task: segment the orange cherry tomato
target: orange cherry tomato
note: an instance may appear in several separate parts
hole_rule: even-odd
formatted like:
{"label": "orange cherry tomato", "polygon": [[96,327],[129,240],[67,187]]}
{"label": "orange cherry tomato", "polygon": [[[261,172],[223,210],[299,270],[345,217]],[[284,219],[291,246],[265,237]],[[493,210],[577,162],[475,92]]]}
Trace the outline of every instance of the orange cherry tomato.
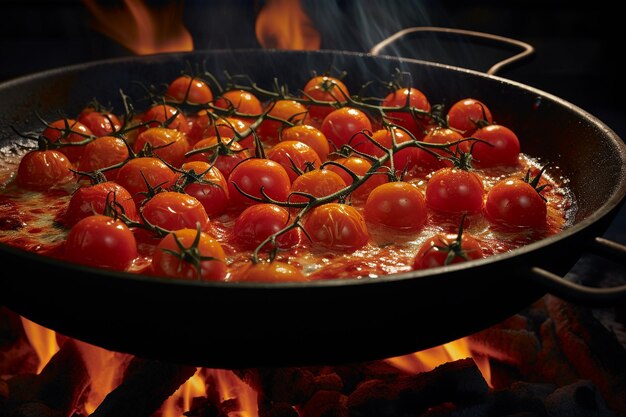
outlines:
{"label": "orange cherry tomato", "polygon": [[[346,103],[350,94],[345,84],[340,80],[334,77],[326,76],[315,76],[308,81],[304,87],[303,92],[303,98],[311,98],[320,101],[339,103]],[[336,109],[332,106],[328,106],[311,104],[309,106],[309,116],[314,119],[322,120],[330,113]]]}
{"label": "orange cherry tomato", "polygon": [[148,190],[148,186],[146,182],[153,188],[160,187],[164,189],[168,189],[176,182],[178,175],[163,162],[157,158],[151,157],[142,157],[132,159],[125,163],[118,172],[117,182],[125,188],[133,197],[136,204],[140,205],[146,198],[145,194]]}
{"label": "orange cherry tomato", "polygon": [[304,228],[314,244],[322,246],[329,249],[343,251],[356,250],[366,245],[369,239],[369,233],[365,222],[362,216],[354,207],[338,203],[329,203],[316,207],[305,216],[304,223]]}
{"label": "orange cherry tomato", "polygon": [[56,150],[34,150],[27,153],[21,160],[18,167],[16,179],[18,185],[22,188],[41,191],[45,191],[51,188],[67,184],[75,179],[73,172],[71,170],[73,167],[68,158],[62,153]]}
{"label": "orange cherry tomato", "polygon": [[185,134],[177,130],[159,127],[154,127],[146,130],[139,134],[133,147],[135,153],[137,153],[144,149],[148,143],[152,150],[153,154],[157,156],[174,167],[178,168],[183,162],[185,158],[185,154],[190,150],[190,146],[188,142]]}
{"label": "orange cherry tomato", "polygon": [[367,115],[358,109],[348,107],[344,107],[333,111],[326,116],[323,121],[320,130],[333,145],[337,149],[341,148],[344,144],[348,144],[354,136],[363,131],[372,132],[372,126],[371,122]]}
{"label": "orange cherry tomato", "polygon": [[[99,170],[121,163],[127,160],[129,156],[129,152],[128,147],[124,140],[111,136],[102,136],[86,145],[82,156],[78,164],[79,170],[87,172]],[[111,170],[107,170],[103,173],[108,180],[116,180],[119,168],[116,168]]]}
{"label": "orange cherry tomato", "polygon": [[93,138],[91,130],[81,123],[72,119],[60,119],[49,124],[43,132],[42,135],[51,142],[63,145],[58,150],[67,156],[70,161],[74,163],[79,160],[83,153],[85,145],[70,145],[83,142],[87,143]]}
{"label": "orange cherry tomato", "polygon": [[295,203],[306,202],[311,200],[303,195],[297,195],[298,192],[308,194],[318,198],[324,197],[333,194],[346,188],[346,183],[340,175],[328,169],[317,169],[305,173],[297,177],[293,182],[291,188],[291,193],[288,200]]}
{"label": "orange cherry tomato", "polygon": [[394,229],[413,231],[419,230],[425,224],[427,217],[427,212],[426,203],[421,191],[415,186],[409,183],[397,181],[383,184],[375,188],[369,195],[365,204],[364,215],[365,220],[370,223],[382,225]]}
{"label": "orange cherry tomato", "polygon": [[237,190],[236,186],[245,193],[254,197],[260,198],[264,198],[262,192],[273,200],[282,202],[287,200],[291,184],[289,176],[284,168],[278,163],[268,159],[251,158],[244,161],[237,165],[232,171],[228,179],[229,194],[234,205],[242,206],[255,204],[258,202],[249,198]]}
{"label": "orange cherry tomato", "polygon": [[479,128],[481,124],[490,124],[493,122],[492,115],[488,107],[480,101],[472,98],[467,98],[457,102],[448,110],[447,117],[448,123],[450,127],[460,132],[465,137],[472,136],[475,130]]}
{"label": "orange cherry tomato", "polygon": [[[381,106],[388,107],[404,107],[408,106],[425,112],[430,112],[431,106],[425,95],[419,90],[415,88],[401,88],[387,95],[383,101]],[[387,111],[389,122],[396,124],[405,128],[413,134],[417,139],[421,139],[425,135],[426,127],[430,122],[429,116],[414,115],[406,111]]]}
{"label": "orange cherry tomato", "polygon": [[[305,117],[307,110],[305,106],[293,100],[279,100],[270,104],[271,108],[268,114],[274,117],[296,124],[302,121]],[[284,126],[284,122],[267,118],[258,126],[257,133],[262,141],[272,143],[278,142],[279,132]]]}
{"label": "orange cherry tomato", "polygon": [[315,150],[321,161],[324,162],[328,159],[328,155],[330,151],[329,143],[325,136],[321,131],[314,127],[309,125],[297,125],[295,126],[283,129],[280,138],[281,141],[298,141],[306,144]]}
{"label": "orange cherry tomato", "polygon": [[310,166],[316,168],[320,166],[320,160],[318,155],[310,146],[298,141],[284,141],[278,143],[266,152],[266,157],[282,165],[289,176],[291,181],[294,181],[299,175],[295,168],[303,172]]}

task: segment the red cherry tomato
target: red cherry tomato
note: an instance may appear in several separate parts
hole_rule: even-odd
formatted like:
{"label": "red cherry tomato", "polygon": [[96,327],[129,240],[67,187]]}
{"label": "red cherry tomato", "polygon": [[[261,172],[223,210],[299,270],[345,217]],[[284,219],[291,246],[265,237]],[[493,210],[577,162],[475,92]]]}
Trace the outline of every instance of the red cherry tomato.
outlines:
{"label": "red cherry tomato", "polygon": [[157,194],[145,203],[140,210],[146,222],[152,225],[157,226],[168,231],[173,231],[181,229],[191,228],[195,229],[199,226],[201,230],[206,231],[209,226],[209,218],[202,204],[195,198],[189,195],[183,193],[166,191]]}
{"label": "red cherry tomato", "polygon": [[67,227],[71,227],[79,221],[86,217],[96,214],[103,214],[107,204],[115,203],[116,210],[124,214],[134,221],[138,220],[136,206],[129,192],[121,186],[114,182],[108,181],[98,184],[81,187],[74,192],[70,200],[66,211],[63,217],[63,221]]}
{"label": "red cherry tomato", "polygon": [[243,148],[252,149],[254,148],[254,138],[252,134],[243,137],[243,135],[248,129],[249,125],[250,124],[239,118],[228,117],[215,120],[211,119],[203,135],[203,138],[215,136],[219,136],[223,142],[229,142],[234,138],[237,143]]}
{"label": "red cherry tomato", "polygon": [[250,263],[243,266],[232,275],[231,282],[303,282],[308,280],[304,274],[296,267],[287,263],[276,261],[268,262]]}
{"label": "red cherry tomato", "polygon": [[207,103],[213,100],[213,95],[209,86],[201,79],[185,75],[179,77],[172,81],[168,87],[165,97],[180,103],[201,104]]}
{"label": "red cherry tomato", "polygon": [[244,90],[231,90],[226,92],[220,97],[216,99],[214,105],[219,108],[226,109],[233,109],[240,113],[247,115],[252,115],[259,116],[263,111],[262,105],[259,99],[253,94]]}
{"label": "red cherry tomato", "polygon": [[[389,181],[388,176],[384,168],[380,168],[378,173],[373,174],[363,183],[352,192],[352,196],[356,201],[366,200],[371,191],[378,186]],[[339,158],[334,162],[347,168],[359,176],[363,176],[372,168],[372,164],[370,162],[363,158],[355,156],[351,156],[346,158]],[[323,168],[334,172],[341,176],[346,185],[353,185],[353,178],[345,169],[333,164],[329,164]]]}
{"label": "red cherry tomato", "polygon": [[381,185],[372,190],[365,204],[364,215],[365,220],[370,223],[382,225],[390,228],[411,231],[419,230],[424,224],[427,218],[427,212],[425,200],[420,190],[415,186],[409,183],[403,182],[389,182]]}
{"label": "red cherry tomato", "polygon": [[201,140],[194,145],[192,150],[203,149],[209,149],[205,152],[201,152],[190,156],[187,161],[199,161],[213,163],[216,168],[222,173],[225,178],[228,178],[231,172],[236,165],[250,157],[249,152],[241,147],[237,142],[231,142],[226,139],[222,139],[220,143],[224,145],[218,146],[218,139],[215,135]]}
{"label": "red cherry tomato", "polygon": [[266,152],[266,157],[282,165],[289,176],[292,182],[300,175],[294,170],[294,166],[302,172],[306,170],[309,165],[315,168],[320,167],[320,159],[316,152],[309,146],[301,142],[295,141],[281,141]]}
{"label": "red cherry tomato", "polygon": [[302,195],[294,194],[298,192],[309,194],[315,197],[319,198],[328,196],[346,188],[346,183],[339,174],[327,169],[317,169],[305,173],[296,178],[292,184],[291,189],[291,194],[289,198],[290,202],[298,203],[303,202],[309,202],[310,199]]}
{"label": "red cherry tomato", "polygon": [[[307,110],[305,106],[293,100],[279,100],[274,103],[270,104],[271,108],[268,114],[274,117],[296,124],[302,121],[305,117]],[[257,130],[257,133],[261,140],[265,142],[274,143],[279,139],[279,131],[283,128],[284,124],[283,122],[267,118],[262,121]]]}
{"label": "red cherry tomato", "polygon": [[[363,135],[358,135],[353,138],[351,145],[357,150],[375,157],[379,158],[387,153],[373,142],[375,142],[386,149],[391,149],[394,138],[396,145],[413,141],[413,138],[400,129],[394,128],[392,136],[392,130],[386,129],[380,129],[373,133],[369,139]],[[405,170],[411,170],[417,163],[417,152],[420,150],[416,147],[408,147],[394,153],[393,157],[394,167],[396,171],[401,172]],[[390,165],[387,161],[386,165]]]}
{"label": "red cherry tomato", "polygon": [[472,154],[474,165],[479,168],[493,167],[498,165],[515,166],[519,163],[520,144],[518,139],[514,132],[504,126],[498,125],[490,125],[477,130],[471,135],[475,138],[480,139],[488,143],[476,142],[472,149]]}
{"label": "red cherry tomato", "polygon": [[492,222],[507,226],[520,227],[533,227],[537,228],[545,226],[546,222],[547,210],[546,203],[540,195],[531,185],[524,181],[519,179],[508,179],[499,182],[488,192],[485,208],[487,218]]}
{"label": "red cherry tomato", "polygon": [[[424,138],[423,142],[431,144],[447,144],[456,142],[463,139],[463,136],[454,130],[447,128],[435,128],[430,130]],[[452,167],[452,161],[445,159],[441,159],[422,149],[417,150],[417,165],[428,170],[433,170],[445,167]],[[462,142],[458,145],[447,148],[453,152],[460,150],[467,153],[471,147],[469,141],[467,142]],[[451,154],[441,149],[435,148],[427,148],[431,151],[444,158],[449,158]]]}
{"label": "red cherry tomato", "polygon": [[101,215],[93,215],[84,218],[74,225],[68,234],[65,246],[65,257],[68,261],[84,265],[117,270],[127,270],[137,256],[137,246],[135,238],[132,232],[122,221]]}
{"label": "red cherry tomato", "polygon": [[71,162],[75,162],[79,160],[83,153],[85,145],[68,145],[74,143],[79,143],[83,142],[88,143],[92,138],[92,132],[84,124],[72,119],[59,119],[48,125],[42,134],[47,139],[53,143],[58,143],[65,146],[60,147],[58,150],[67,156]]}
{"label": "red cherry tomato", "polygon": [[[404,88],[395,91],[386,96],[382,103],[383,107],[407,107],[407,102],[410,107],[430,113],[431,106],[425,95],[419,90],[415,88]],[[410,113],[404,111],[400,112],[388,111],[386,113],[390,122],[406,128],[418,139],[422,138],[430,121],[427,116],[414,116]]]}
{"label": "red cherry tomato", "polygon": [[184,190],[187,194],[197,199],[204,207],[206,212],[209,217],[220,215],[225,211],[229,203],[228,185],[222,173],[214,166],[212,167],[209,163],[198,161],[192,161],[182,165],[181,169],[188,172],[192,170],[197,175],[202,174],[201,179],[211,183],[203,183],[195,182],[186,186]]}
{"label": "red cherry tomato", "polygon": [[122,125],[118,117],[112,113],[108,112],[102,112],[90,107],[89,107],[82,110],[77,119],[81,123],[86,127],[97,137],[109,135],[118,131]]}
{"label": "red cherry tomato", "polygon": [[337,149],[341,148],[344,144],[348,144],[355,135],[360,132],[365,131],[372,132],[372,125],[367,115],[358,109],[348,107],[344,107],[333,111],[326,116],[323,121],[320,130],[333,145]]}
{"label": "red cherry tomato", "polygon": [[[190,129],[188,122],[183,112],[175,107],[164,104],[157,104],[152,107],[146,112],[144,114],[142,118],[142,122],[147,123],[147,127],[161,127],[165,122],[173,117],[174,119],[164,127],[177,130],[184,133],[188,133]],[[139,130],[145,130],[145,128]]]}
{"label": "red cherry tomato", "polygon": [[305,216],[304,223],[304,228],[314,244],[319,245],[334,250],[355,250],[360,248],[367,244],[369,237],[368,229],[364,220],[360,213],[353,207],[345,204],[333,203],[328,203],[315,208]]}
{"label": "red cherry tomato", "polygon": [[144,201],[146,197],[143,193],[147,193],[148,189],[146,182],[153,188],[160,187],[164,189],[169,189],[176,181],[179,176],[163,162],[157,158],[151,157],[133,158],[123,165],[118,172],[117,182],[121,185],[132,195],[134,200],[137,205]]}
{"label": "red cherry tomato", "polygon": [[235,188],[235,184],[242,191],[247,194],[259,198],[263,198],[261,191],[270,198],[276,201],[286,201],[290,190],[291,182],[287,173],[281,165],[268,159],[251,158],[242,162],[233,169],[228,179],[229,187],[229,194],[233,203],[240,206],[255,204],[257,201],[250,199]]}
{"label": "red cherry tomato", "polygon": [[436,171],[428,182],[426,189],[426,201],[429,208],[442,212],[453,213],[477,213],[483,208],[484,188],[482,180],[476,173],[454,168],[444,168]]}
{"label": "red cherry tomato", "polygon": [[[169,277],[193,280],[218,281],[225,280],[228,270],[223,249],[219,242],[206,233],[187,228],[174,231],[163,238],[155,249],[151,266],[154,274]],[[181,250],[180,244],[185,250]]]}
{"label": "red cherry tomato", "polygon": [[484,254],[479,242],[474,237],[467,233],[463,233],[461,240],[460,246],[456,243],[457,239],[457,234],[447,234],[443,233],[434,236],[426,240],[420,247],[414,259],[413,268],[415,270],[430,268],[463,262],[470,260],[483,258]]}
{"label": "red cherry tomato", "polygon": [[314,127],[309,125],[298,125],[283,129],[280,138],[281,141],[298,141],[304,143],[312,148],[317,154],[322,162],[327,161],[330,150],[328,141],[324,134],[321,131]]}
{"label": "red cherry tomato", "polygon": [[[122,139],[111,136],[103,136],[98,138],[86,145],[82,156],[79,161],[78,166],[80,171],[89,172],[113,166],[127,160],[129,156],[129,152],[127,144]],[[119,171],[119,167],[111,170],[107,170],[103,172],[108,180],[115,180]]]}
{"label": "red cherry tomato", "polygon": [[483,103],[478,100],[472,98],[468,98],[456,102],[449,110],[447,116],[448,123],[450,127],[460,132],[465,137],[472,136],[473,132],[482,124],[490,124],[493,122],[492,115],[488,107]]}
{"label": "red cherry tomato", "polygon": [[24,155],[19,164],[16,179],[18,185],[22,188],[41,191],[66,184],[74,180],[74,175],[71,170],[73,167],[70,161],[64,154],[56,150],[33,150]]}
{"label": "red cherry tomato", "polygon": [[[339,103],[346,103],[350,94],[347,88],[343,82],[335,77],[325,76],[315,76],[308,81],[304,87],[303,92],[303,98],[311,98],[320,101]],[[309,106],[309,116],[314,119],[322,120],[330,113],[336,109],[332,106],[328,106],[311,104]]]}
{"label": "red cherry tomato", "polygon": [[[288,210],[279,206],[272,204],[256,204],[247,208],[239,215],[234,224],[233,233],[236,241],[244,247],[248,249],[254,249],[271,235],[278,232],[290,224],[290,218]],[[298,229],[293,229],[288,232],[280,236],[276,240],[277,246],[282,249],[287,249],[295,247],[300,241],[300,234]],[[271,245],[267,244],[263,249],[272,249]]]}
{"label": "red cherry tomato", "polygon": [[153,154],[159,157],[166,162],[175,167],[180,167],[185,158],[185,154],[190,150],[190,146],[188,142],[185,134],[177,130],[159,127],[154,127],[146,130],[139,134],[133,146],[134,152],[138,153],[142,150],[149,144]]}

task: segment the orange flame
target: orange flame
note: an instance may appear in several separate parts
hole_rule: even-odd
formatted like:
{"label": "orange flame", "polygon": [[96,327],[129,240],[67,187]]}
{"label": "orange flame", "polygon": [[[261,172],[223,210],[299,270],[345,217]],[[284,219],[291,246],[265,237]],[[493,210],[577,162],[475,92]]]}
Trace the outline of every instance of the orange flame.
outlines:
{"label": "orange flame", "polygon": [[56,338],[56,332],[54,331],[39,325],[23,317],[21,317],[22,324],[29,343],[34,349],[39,361],[37,373],[41,372],[45,366],[59,349]]}
{"label": "orange flame", "polygon": [[133,356],[125,354],[109,351],[93,345],[78,341],[75,342],[82,356],[90,378],[90,389],[84,407],[85,411],[89,415],[94,412],[97,407],[102,401],[121,381],[123,374]]}
{"label": "orange flame", "polygon": [[124,0],[124,8],[105,8],[98,4],[96,0],[82,0],[95,19],[94,26],[96,30],[113,39],[136,54],[143,55],[164,52],[187,51],[193,50],[193,43],[191,35],[184,26],[182,19],[182,2],[172,2],[160,8],[150,8],[141,0]]}
{"label": "orange flame", "polygon": [[218,369],[207,370],[208,374],[212,376],[217,385],[217,389],[220,394],[220,399],[223,401],[229,399],[236,398],[239,403],[239,412],[236,413],[237,417],[258,417],[257,394],[249,385],[245,383],[231,371]]}
{"label": "orange flame", "polygon": [[206,384],[205,379],[201,373],[201,368],[198,368],[195,374],[181,386],[179,388],[162,406],[162,417],[178,417],[182,415],[182,413],[191,409],[192,398],[206,395]]}
{"label": "orange flame", "polygon": [[406,372],[415,373],[427,372],[432,370],[438,366],[447,362],[468,358],[472,358],[475,362],[489,386],[492,387],[491,378],[491,371],[489,361],[487,357],[473,354],[471,350],[469,342],[467,338],[462,338],[455,341],[408,355],[387,359],[388,362],[397,368]]}
{"label": "orange flame", "polygon": [[316,29],[309,18],[302,9],[300,5],[300,0],[268,0],[266,4],[257,16],[255,29],[257,39],[261,45],[265,48],[300,50],[316,50],[320,48],[321,40],[320,34]]}

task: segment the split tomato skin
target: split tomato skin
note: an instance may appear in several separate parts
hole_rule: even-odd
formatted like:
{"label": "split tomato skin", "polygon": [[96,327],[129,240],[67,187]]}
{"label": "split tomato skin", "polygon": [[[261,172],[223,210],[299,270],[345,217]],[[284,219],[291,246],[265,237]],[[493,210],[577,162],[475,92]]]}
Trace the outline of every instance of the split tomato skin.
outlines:
{"label": "split tomato skin", "polygon": [[21,160],[18,167],[16,179],[18,185],[22,188],[39,191],[45,191],[51,188],[67,184],[74,180],[75,176],[71,170],[73,166],[69,159],[62,153],[56,150],[34,150],[27,153]]}
{"label": "split tomato skin", "polygon": [[441,212],[452,213],[477,213],[481,211],[483,207],[484,193],[483,181],[476,173],[456,168],[443,168],[434,173],[428,183],[426,189],[426,202],[428,207]]}
{"label": "split tomato skin", "polygon": [[70,230],[65,243],[65,257],[68,261],[84,265],[116,270],[127,270],[138,255],[136,241],[132,231],[120,220],[116,220],[110,217],[101,215],[93,215],[84,218],[76,223]]}
{"label": "split tomato skin", "polygon": [[420,229],[425,224],[427,217],[427,212],[426,203],[421,191],[415,186],[409,183],[397,181],[383,184],[372,190],[365,204],[364,215],[365,220],[370,223],[382,225],[392,229],[410,231],[415,231]]}
{"label": "split tomato skin", "polygon": [[[452,234],[440,233],[426,240],[420,247],[414,258],[413,269],[418,270],[442,266],[446,265],[446,260],[448,257],[449,252],[444,249],[457,240],[457,234]],[[449,264],[455,264],[471,260],[484,258],[484,253],[480,245],[479,241],[468,233],[463,233],[461,240],[461,250],[465,257],[461,256],[457,254],[450,260]]]}
{"label": "split tomato skin", "polygon": [[[228,273],[224,250],[218,241],[206,233],[186,228],[173,231],[162,239],[155,249],[151,264],[152,272],[156,275],[191,280],[218,281],[224,281]],[[197,255],[204,257],[210,257],[210,259],[199,260],[199,270],[181,255],[177,256],[171,253],[183,254],[176,240],[187,250],[197,251]]]}
{"label": "split tomato skin", "polygon": [[492,222],[503,226],[507,226],[516,228],[523,227],[540,228],[546,226],[547,207],[546,203],[541,196],[531,185],[524,181],[519,179],[509,179],[498,182],[490,191],[487,196],[485,208],[485,212],[488,219]]}
{"label": "split tomato skin", "polygon": [[304,228],[313,243],[329,249],[341,251],[354,251],[366,245],[369,239],[369,234],[366,223],[362,216],[354,207],[338,203],[328,203],[315,208],[305,216],[304,223]]}

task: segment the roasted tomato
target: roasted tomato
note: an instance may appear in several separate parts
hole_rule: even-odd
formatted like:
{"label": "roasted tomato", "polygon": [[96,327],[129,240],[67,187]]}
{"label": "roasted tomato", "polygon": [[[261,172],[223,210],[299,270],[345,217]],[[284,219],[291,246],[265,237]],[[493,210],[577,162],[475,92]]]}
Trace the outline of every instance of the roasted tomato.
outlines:
{"label": "roasted tomato", "polygon": [[[419,149],[416,154],[417,156],[417,165],[428,170],[434,170],[446,167],[452,167],[453,163],[448,158],[452,156],[459,150],[467,153],[470,149],[470,144],[468,140],[467,142],[462,142],[457,145],[452,145],[448,147],[449,153],[442,149],[432,147],[427,149],[434,153],[433,154],[423,149]],[[447,128],[440,128],[438,127],[430,130],[423,139],[423,142],[430,144],[444,145],[454,143],[463,139],[462,135],[454,130]]]}
{"label": "roasted tomato", "polygon": [[[184,133],[188,133],[190,129],[188,122],[183,112],[179,108],[164,104],[156,104],[143,114],[142,121],[149,127],[165,127],[177,130]],[[166,121],[174,118],[165,126]],[[144,128],[139,130],[146,130]]]}
{"label": "roasted tomato", "polygon": [[295,141],[284,141],[277,144],[265,153],[267,158],[281,164],[293,182],[299,175],[298,171],[303,172],[308,168],[316,168],[320,166],[320,159],[316,152],[309,146],[301,142]]}
{"label": "roasted tomato", "polygon": [[254,204],[258,202],[244,195],[244,193],[257,198],[264,199],[264,195],[276,201],[282,202],[287,200],[291,184],[289,176],[283,167],[276,162],[266,159],[251,158],[242,162],[233,169],[228,179],[229,193],[232,202],[240,206]]}
{"label": "roasted tomato", "polygon": [[[103,136],[98,138],[86,145],[82,156],[78,164],[79,170],[87,172],[99,170],[120,164],[129,158],[129,152],[128,147],[125,141],[119,138],[111,136]],[[114,168],[103,172],[108,180],[116,180],[119,168]]]}
{"label": "roasted tomato", "polygon": [[76,190],[69,201],[67,209],[63,217],[63,221],[68,228],[72,226],[84,218],[94,214],[103,214],[108,204],[113,206],[116,211],[125,215],[132,220],[138,220],[136,206],[129,192],[125,188],[114,182],[108,181],[101,183],[87,186],[83,186]]}
{"label": "roasted tomato", "polygon": [[42,191],[69,183],[75,179],[73,172],[71,170],[73,167],[68,158],[62,153],[56,150],[33,150],[24,155],[19,164],[16,179],[18,185],[23,188],[28,189]]}
{"label": "roasted tomato", "polygon": [[346,188],[346,184],[342,177],[337,173],[327,169],[317,169],[305,173],[297,177],[292,184],[289,199],[290,202],[299,203],[312,201],[306,196],[309,195],[318,198],[325,197],[340,191]]}
{"label": "roasted tomato", "polygon": [[176,102],[182,103],[199,104],[207,103],[213,100],[213,95],[211,90],[207,83],[198,78],[193,78],[187,75],[183,75],[172,81],[168,87],[166,94],[166,97]]}
{"label": "roasted tomato", "polygon": [[499,125],[489,125],[475,131],[472,136],[487,143],[477,142],[473,145],[472,154],[474,165],[479,168],[493,167],[498,165],[513,166],[519,164],[520,143],[515,133],[506,127]]}
{"label": "roasted tomato", "polygon": [[391,182],[380,185],[371,192],[365,204],[364,215],[365,220],[370,223],[381,225],[394,229],[410,231],[419,230],[425,224],[427,217],[427,212],[425,200],[420,190],[415,186],[408,182]]}
{"label": "roasted tomato", "polygon": [[[58,150],[67,156],[70,161],[74,163],[79,160],[83,153],[86,144],[94,138],[92,132],[84,124],[72,119],[59,119],[48,125],[42,134],[46,139],[53,143],[61,145]],[[81,145],[76,145],[79,143],[84,143]]]}
{"label": "roasted tomato", "polygon": [[211,163],[223,174],[225,178],[228,178],[231,172],[236,165],[250,157],[249,153],[246,149],[242,148],[240,144],[231,140],[223,139],[218,143],[218,139],[215,135],[197,142],[191,151],[206,149],[207,151],[195,153],[187,158],[188,161],[199,161]]}
{"label": "roasted tomato", "polygon": [[451,213],[476,213],[481,211],[483,206],[484,192],[483,180],[476,173],[461,169],[453,168],[443,168],[434,173],[428,182],[426,189],[426,201],[429,208],[442,212]]}
{"label": "roasted tomato", "polygon": [[365,221],[359,212],[355,208],[345,204],[333,203],[329,203],[314,208],[305,216],[304,223],[304,228],[314,244],[322,246],[328,249],[342,251],[354,251],[366,245],[369,239],[369,234]]}
{"label": "roasted tomato", "polygon": [[148,187],[168,189],[176,182],[178,175],[162,161],[157,158],[151,157],[141,157],[132,159],[125,163],[118,172],[118,177],[117,182],[121,185],[132,195],[135,202],[138,206],[145,198],[148,191]]}
{"label": "roasted tomato", "polygon": [[190,146],[188,142],[185,134],[177,130],[159,127],[155,127],[146,130],[139,134],[133,147],[135,152],[138,153],[149,146],[152,153],[174,167],[180,167],[185,158],[185,154],[190,150]]}
{"label": "roasted tomato", "polygon": [[484,257],[483,251],[478,240],[466,232],[462,236],[459,241],[458,234],[448,234],[444,233],[438,234],[426,240],[420,247],[414,259],[413,268],[414,270],[430,268],[463,262]]}
{"label": "roasted tomato", "polygon": [[196,198],[204,207],[206,212],[209,217],[220,215],[225,211],[229,203],[228,185],[223,175],[215,166],[211,166],[209,163],[198,161],[192,161],[182,165],[181,169],[187,172],[187,176],[193,175],[198,177],[202,182],[192,182],[184,187],[185,193]]}
{"label": "roasted tomato", "polygon": [[231,282],[264,282],[268,283],[293,282],[303,282],[308,280],[304,274],[296,267],[287,263],[277,261],[267,262],[250,263],[243,266],[231,276]]}
{"label": "roasted tomato", "polygon": [[281,120],[275,120],[268,118],[262,121],[257,130],[257,133],[263,142],[274,143],[279,140],[280,130],[289,126],[280,121],[284,120],[291,123],[296,124],[304,120],[307,110],[305,106],[293,100],[279,100],[269,105],[271,106],[268,115],[277,118]]}
{"label": "roasted tomato", "polygon": [[91,107],[87,107],[81,111],[77,119],[81,123],[86,127],[97,137],[109,135],[118,131],[122,125],[118,117],[113,113],[106,111],[99,111]]}
{"label": "roasted tomato", "polygon": [[[371,170],[372,166],[370,162],[363,158],[355,156],[337,159],[334,164],[325,165],[324,169],[330,170],[342,177],[346,185],[353,185],[353,178],[348,172],[348,170],[361,177]],[[382,184],[389,181],[386,169],[381,167],[377,172],[373,174],[363,183],[356,188],[352,193],[353,198],[358,201],[365,200],[373,189]]]}
{"label": "roasted tomato", "polygon": [[283,129],[280,138],[281,141],[299,141],[311,147],[317,154],[322,162],[327,161],[330,150],[328,141],[323,133],[315,127],[308,125],[299,125]]}
{"label": "roasted tomato", "polygon": [[423,137],[430,121],[428,115],[412,114],[410,110],[412,108],[422,112],[430,113],[431,107],[429,101],[421,91],[415,88],[401,88],[387,95],[383,101],[381,106],[388,107],[395,107],[404,108],[404,111],[386,111],[389,122],[402,126],[408,130],[419,139]]}
{"label": "roasted tomato", "polygon": [[501,225],[517,227],[544,227],[546,223],[547,209],[546,203],[537,190],[527,182],[520,179],[507,179],[497,183],[489,192],[487,196],[485,209],[488,220]]}
{"label": "roasted tomato", "polygon": [[348,107],[344,107],[333,111],[326,116],[323,121],[320,130],[333,145],[337,149],[341,148],[344,144],[348,144],[354,136],[361,132],[372,132],[372,125],[370,120],[366,114],[360,110]]}
{"label": "roasted tomato", "polygon": [[233,109],[240,114],[254,116],[259,116],[263,111],[262,105],[259,99],[253,94],[244,90],[231,90],[226,92],[221,96],[215,100],[214,105],[219,108],[226,109]]}
{"label": "roasted tomato", "polygon": [[456,102],[449,110],[447,114],[448,123],[450,127],[460,132],[465,137],[472,136],[473,132],[484,125],[490,124],[493,122],[492,115],[488,107],[480,101],[472,98],[468,98]]}
{"label": "roasted tomato", "polygon": [[228,270],[223,249],[218,241],[206,233],[187,228],[174,231],[163,238],[155,249],[151,266],[154,274],[169,277],[193,280],[222,281],[226,278]]}
{"label": "roasted tomato", "polygon": [[[337,78],[329,76],[315,76],[307,82],[303,89],[303,97],[325,102],[336,103],[340,105],[347,102],[347,98],[349,98],[350,94],[345,84]],[[310,117],[321,121],[330,113],[336,109],[332,106],[311,104],[308,106]]]}
{"label": "roasted tomato", "polygon": [[110,217],[101,215],[93,215],[84,218],[75,224],[68,234],[65,246],[65,257],[68,261],[84,265],[117,270],[125,270],[129,268],[133,261],[138,256],[136,241],[132,231],[120,220],[116,220]]}
{"label": "roasted tomato", "polygon": [[191,228],[195,229],[198,227],[205,232],[209,226],[209,219],[203,206],[197,199],[189,195],[183,193],[166,191],[159,193],[143,204],[140,211],[144,220],[151,225],[159,227],[168,231],[172,231],[180,229]]}
{"label": "roasted tomato", "polygon": [[[248,249],[254,249],[270,236],[280,231],[289,225],[290,221],[289,213],[286,209],[273,204],[256,204],[245,209],[236,219],[233,229],[233,233],[236,240],[239,244]],[[300,241],[300,234],[298,229],[293,229],[281,235],[276,238],[276,246],[281,249],[288,249],[297,245]],[[268,244],[263,249],[272,249],[272,245]]]}

